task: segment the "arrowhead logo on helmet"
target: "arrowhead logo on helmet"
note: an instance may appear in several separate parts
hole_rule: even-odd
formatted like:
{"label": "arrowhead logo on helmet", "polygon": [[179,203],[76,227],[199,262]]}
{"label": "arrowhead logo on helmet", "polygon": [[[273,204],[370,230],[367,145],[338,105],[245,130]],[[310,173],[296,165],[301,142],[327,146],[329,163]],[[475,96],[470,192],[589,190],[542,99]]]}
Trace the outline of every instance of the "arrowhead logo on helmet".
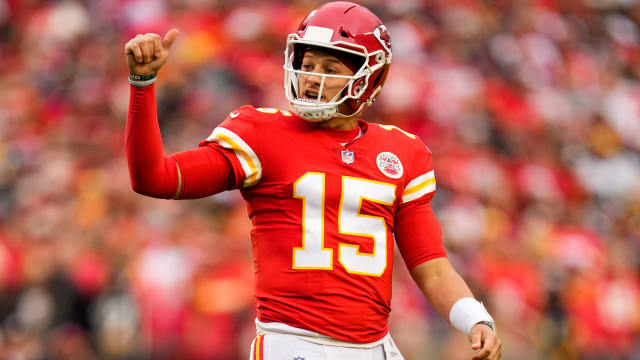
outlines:
{"label": "arrowhead logo on helmet", "polygon": [[385,26],[386,25],[380,24],[379,26],[374,29],[373,34],[387,51],[390,55],[391,53],[391,38]]}

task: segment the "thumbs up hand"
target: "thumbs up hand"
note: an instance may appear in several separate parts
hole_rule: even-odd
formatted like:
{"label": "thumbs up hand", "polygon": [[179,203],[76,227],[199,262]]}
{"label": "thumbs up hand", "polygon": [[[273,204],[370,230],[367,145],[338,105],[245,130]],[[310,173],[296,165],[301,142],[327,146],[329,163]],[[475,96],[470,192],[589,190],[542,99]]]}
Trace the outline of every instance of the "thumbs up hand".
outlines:
{"label": "thumbs up hand", "polygon": [[163,40],[158,34],[150,33],[144,34],[139,34],[134,38],[128,41],[125,45],[125,56],[130,72],[137,75],[151,75],[156,74],[158,70],[162,67],[167,60],[170,52],[170,48],[180,32],[175,28],[168,31]]}

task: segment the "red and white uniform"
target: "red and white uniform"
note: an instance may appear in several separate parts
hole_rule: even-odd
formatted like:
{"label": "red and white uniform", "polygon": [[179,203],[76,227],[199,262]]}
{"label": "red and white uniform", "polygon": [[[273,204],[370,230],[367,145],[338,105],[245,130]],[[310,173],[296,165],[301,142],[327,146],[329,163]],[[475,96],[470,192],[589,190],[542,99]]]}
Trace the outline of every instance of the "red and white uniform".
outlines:
{"label": "red and white uniform", "polygon": [[[197,148],[165,157],[156,117],[155,85],[132,87],[126,134],[126,150],[132,186],[135,191],[153,197],[183,199],[202,197],[233,188],[240,188],[247,202],[253,225],[251,234],[255,263],[258,319],[262,324],[283,325],[326,335],[338,340],[366,345],[384,339],[388,333],[387,320],[390,310],[394,238],[409,269],[431,259],[446,256],[441,240],[440,227],[429,204],[436,187],[430,152],[418,137],[393,127],[359,122],[359,129],[344,131],[323,128],[287,111],[247,106],[237,109]],[[360,5],[347,2],[330,2],[311,12],[287,39],[285,66],[285,94],[298,114],[314,121],[331,118],[345,103],[354,115],[371,104],[382,89],[391,61],[391,40],[387,29],[375,15]],[[353,66],[353,76],[339,76],[347,81],[341,100],[315,103],[300,98],[301,56],[308,47],[323,48],[333,54],[345,52],[362,57],[362,64],[348,61],[352,57],[339,57]],[[317,73],[323,80],[337,75]]]}
{"label": "red and white uniform", "polygon": [[446,256],[441,239],[441,228],[429,204],[436,188],[430,152],[418,138],[395,127],[359,122],[359,129],[345,131],[322,128],[286,111],[245,106],[234,111],[198,148],[164,156],[156,112],[155,84],[144,87],[131,86],[130,104],[126,130],[126,153],[133,190],[151,197],[181,199],[205,197],[228,189],[239,188],[247,202],[254,227],[251,233],[255,262],[258,320],[264,323],[278,323],[323,334],[342,341],[357,343],[373,343],[385,337],[390,309],[394,238],[409,270],[430,259]]}
{"label": "red and white uniform", "polygon": [[439,229],[428,204],[435,190],[435,179],[429,150],[418,138],[397,128],[360,121],[358,130],[349,131],[326,129],[310,123],[287,111],[243,106],[230,114],[200,146],[222,147],[232,169],[235,187],[239,188],[247,202],[253,229],[251,233],[256,277],[255,293],[258,303],[258,319],[263,322],[278,322],[328,335],[343,341],[362,343],[377,341],[388,333],[387,320],[390,310],[394,236],[409,268],[436,257],[446,256],[440,237]]}

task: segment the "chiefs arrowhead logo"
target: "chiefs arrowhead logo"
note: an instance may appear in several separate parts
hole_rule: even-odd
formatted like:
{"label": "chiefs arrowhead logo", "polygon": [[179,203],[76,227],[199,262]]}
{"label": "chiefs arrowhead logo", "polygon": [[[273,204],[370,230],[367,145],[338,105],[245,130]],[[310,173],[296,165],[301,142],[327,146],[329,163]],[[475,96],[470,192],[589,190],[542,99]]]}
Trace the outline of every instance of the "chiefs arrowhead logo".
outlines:
{"label": "chiefs arrowhead logo", "polygon": [[376,159],[376,163],[380,171],[385,175],[390,178],[394,179],[398,179],[402,177],[403,173],[403,168],[402,164],[399,159],[396,155],[390,152],[382,152],[377,155]]}
{"label": "chiefs arrowhead logo", "polygon": [[374,29],[373,33],[374,35],[386,50],[390,55],[391,53],[391,39],[388,31],[386,27],[382,24],[379,25],[379,26]]}

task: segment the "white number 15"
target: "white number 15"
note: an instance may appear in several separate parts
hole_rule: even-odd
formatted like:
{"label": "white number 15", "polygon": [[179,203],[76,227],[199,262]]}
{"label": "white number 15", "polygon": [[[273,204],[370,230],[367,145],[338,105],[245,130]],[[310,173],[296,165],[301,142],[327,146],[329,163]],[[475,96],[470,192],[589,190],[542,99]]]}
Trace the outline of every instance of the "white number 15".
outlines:
{"label": "white number 15", "polygon": [[[393,205],[395,198],[395,185],[376,181],[352,177],[342,176],[341,198],[338,213],[338,231],[342,234],[358,236],[371,238],[374,242],[373,253],[361,253],[359,245],[340,243],[338,247],[338,259],[348,273],[380,277],[387,267],[387,228],[384,218],[380,216],[364,215],[360,213],[363,199],[385,205]],[[324,247],[325,193],[325,174],[317,172],[307,172],[296,181],[293,188],[294,198],[299,198],[303,200],[302,218],[302,246],[294,248],[292,269],[308,269],[333,270],[333,249]]]}

